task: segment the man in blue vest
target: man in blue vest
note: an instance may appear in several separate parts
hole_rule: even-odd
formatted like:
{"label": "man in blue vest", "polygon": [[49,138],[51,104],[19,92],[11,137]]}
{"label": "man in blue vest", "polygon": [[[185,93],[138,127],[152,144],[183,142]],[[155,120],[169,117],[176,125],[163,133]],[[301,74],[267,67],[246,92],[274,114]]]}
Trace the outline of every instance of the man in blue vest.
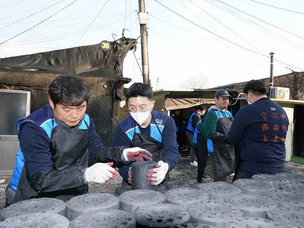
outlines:
{"label": "man in blue vest", "polygon": [[[153,161],[157,162],[156,167],[148,171],[147,176],[152,185],[158,185],[163,181],[165,177],[177,164],[179,154],[178,151],[178,146],[176,138],[176,127],[173,118],[160,112],[152,111],[155,103],[153,99],[153,90],[149,85],[141,83],[135,83],[131,85],[126,94],[126,99],[130,115],[116,126],[113,136],[113,146],[138,147],[145,149],[153,154]],[[131,176],[131,165],[126,165],[119,168],[119,172],[125,182],[132,183]]]}
{"label": "man in blue vest", "polygon": [[228,144],[227,139],[227,134],[231,126],[233,119],[231,112],[228,111],[227,108],[229,104],[229,100],[230,94],[224,89],[218,89],[215,95],[215,105],[210,107],[207,113],[204,118],[203,129],[202,134],[207,140],[207,147],[209,155],[209,158],[211,161],[213,180],[216,181],[228,181],[228,175],[234,173],[235,159],[234,145]]}
{"label": "man in blue vest", "polygon": [[192,143],[195,130],[197,126],[197,125],[201,120],[206,111],[206,108],[201,105],[200,105],[196,107],[195,106],[195,111],[190,117],[188,122],[186,134],[190,144],[189,147],[190,158],[191,160],[190,164],[197,167],[198,164],[197,163],[195,155],[195,151],[192,147]]}
{"label": "man in blue vest", "polygon": [[94,123],[91,117],[86,114],[87,105],[90,97],[90,92],[88,86],[80,77],[72,75],[63,75],[53,80],[49,87],[49,104],[31,114],[17,123],[17,127],[21,150],[16,154],[16,165],[12,176],[11,181],[6,190],[6,206],[16,202],[31,198],[46,197],[55,197],[66,201],[72,197],[78,195],[83,194],[88,192],[88,182],[104,183],[114,178],[118,173],[112,166],[112,161],[119,163],[128,163],[133,161],[152,160],[152,155],[147,151],[141,148],[111,147],[104,147],[101,142],[100,137],[96,132]]}
{"label": "man in blue vest", "polygon": [[240,170],[239,178],[250,178],[256,174],[274,174],[284,172],[285,159],[286,153],[285,143],[289,122],[287,115],[283,108],[276,103],[270,100],[267,96],[267,91],[264,82],[260,80],[250,80],[243,89],[248,105],[238,111],[235,117],[235,119],[227,136],[228,141],[231,143],[240,143],[240,158],[242,162]]}
{"label": "man in blue vest", "polygon": [[198,183],[202,183],[203,181],[207,181],[210,179],[206,176],[205,171],[205,169],[207,164],[208,158],[207,141],[202,135],[200,132],[199,128],[204,126],[203,125],[204,117],[197,125],[197,126],[194,133],[192,144],[193,149],[194,149],[197,160],[198,165],[197,168],[197,181]]}

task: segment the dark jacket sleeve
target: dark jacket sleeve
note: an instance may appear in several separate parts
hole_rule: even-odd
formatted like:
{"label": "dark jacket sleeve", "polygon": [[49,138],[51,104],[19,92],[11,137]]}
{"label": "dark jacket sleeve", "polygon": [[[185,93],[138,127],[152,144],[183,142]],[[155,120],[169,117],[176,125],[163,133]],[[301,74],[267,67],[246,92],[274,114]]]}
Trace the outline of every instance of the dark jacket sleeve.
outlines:
{"label": "dark jacket sleeve", "polygon": [[96,130],[95,125],[92,119],[91,118],[91,123],[89,129],[89,150],[90,156],[89,154],[90,159],[90,163],[89,165],[95,164],[97,162],[104,162],[102,163],[110,162],[121,163],[125,163],[122,158],[122,153],[123,151],[126,147],[125,146],[107,147],[102,144],[100,136],[97,134]]}
{"label": "dark jacket sleeve", "polygon": [[195,129],[199,121],[199,116],[197,112],[194,116],[193,114],[192,121],[192,125],[194,129]]}
{"label": "dark jacket sleeve", "polygon": [[169,117],[167,121],[165,123],[163,133],[163,143],[162,160],[167,163],[169,164],[169,171],[171,171],[177,165],[179,153],[178,150],[178,144],[177,144],[175,128],[176,128],[174,121],[172,117]]}
{"label": "dark jacket sleeve", "polygon": [[247,125],[247,121],[246,119],[248,115],[246,113],[244,116],[244,109],[240,109],[242,110],[239,110],[235,117],[230,129],[228,133],[227,134],[227,138],[228,142],[232,144],[236,144],[241,142],[244,134],[245,128]]}
{"label": "dark jacket sleeve", "polygon": [[[123,146],[129,148],[131,147],[131,143],[129,139],[120,126],[121,125],[117,125],[115,129],[114,128],[113,139],[113,146],[119,146],[119,147]],[[128,178],[128,171],[131,166],[130,164],[128,165],[118,165],[119,169],[119,173],[126,182]]]}

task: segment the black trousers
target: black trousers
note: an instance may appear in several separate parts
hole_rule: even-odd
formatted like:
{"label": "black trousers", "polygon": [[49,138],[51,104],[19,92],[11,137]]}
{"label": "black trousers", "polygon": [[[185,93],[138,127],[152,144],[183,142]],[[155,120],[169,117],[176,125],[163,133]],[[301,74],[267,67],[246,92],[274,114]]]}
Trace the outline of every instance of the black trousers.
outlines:
{"label": "black trousers", "polygon": [[195,150],[195,152],[197,159],[198,166],[197,168],[198,172],[197,179],[198,181],[202,179],[204,175],[206,166],[207,165],[208,157],[207,144],[207,140],[203,138],[201,134],[198,134],[197,137],[197,146]]}

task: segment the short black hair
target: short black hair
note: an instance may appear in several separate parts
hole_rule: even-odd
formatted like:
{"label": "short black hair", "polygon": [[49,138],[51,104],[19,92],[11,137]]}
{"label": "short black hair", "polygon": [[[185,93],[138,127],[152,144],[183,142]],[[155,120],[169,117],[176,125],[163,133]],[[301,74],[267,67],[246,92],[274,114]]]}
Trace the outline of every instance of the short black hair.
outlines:
{"label": "short black hair", "polygon": [[206,107],[201,106],[203,105],[199,105],[195,107],[195,110],[200,110],[201,111],[206,110]]}
{"label": "short black hair", "polygon": [[153,91],[151,87],[147,84],[141,83],[133,83],[129,88],[127,91],[126,95],[126,99],[128,102],[129,98],[141,96],[146,97],[150,100],[154,99],[153,98]]}
{"label": "short black hair", "polygon": [[267,91],[265,83],[261,80],[252,80],[248,82],[245,86],[243,90],[243,93],[248,94],[248,92],[251,92],[256,95],[266,95],[267,93]]}
{"label": "short black hair", "polygon": [[50,98],[54,104],[55,105],[57,104],[61,104],[67,106],[76,106],[80,105],[84,102],[89,100],[90,96],[90,92],[89,88],[87,84],[81,77],[71,74],[63,74],[52,81],[49,87],[48,91]]}

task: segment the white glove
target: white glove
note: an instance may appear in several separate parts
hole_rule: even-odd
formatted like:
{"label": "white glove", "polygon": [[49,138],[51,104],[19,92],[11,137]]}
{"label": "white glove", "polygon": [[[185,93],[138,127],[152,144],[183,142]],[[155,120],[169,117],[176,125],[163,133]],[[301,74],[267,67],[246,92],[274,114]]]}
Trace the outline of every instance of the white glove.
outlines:
{"label": "white glove", "polygon": [[111,163],[97,163],[86,169],[84,173],[84,177],[86,180],[88,182],[105,183],[105,182],[110,180],[115,179],[116,175],[118,175],[118,172],[112,167],[111,167],[113,164],[113,162],[109,162]]}
{"label": "white glove", "polygon": [[164,163],[163,161],[159,161],[155,166],[156,168],[148,170],[147,175],[149,181],[151,181],[151,185],[158,185],[163,181],[165,177],[167,172],[168,172],[169,167],[168,163]]}
{"label": "white glove", "polygon": [[127,161],[142,161],[147,160],[152,161],[152,157],[153,155],[148,151],[139,147],[134,147],[132,148],[128,148],[124,149],[122,155],[124,160]]}

